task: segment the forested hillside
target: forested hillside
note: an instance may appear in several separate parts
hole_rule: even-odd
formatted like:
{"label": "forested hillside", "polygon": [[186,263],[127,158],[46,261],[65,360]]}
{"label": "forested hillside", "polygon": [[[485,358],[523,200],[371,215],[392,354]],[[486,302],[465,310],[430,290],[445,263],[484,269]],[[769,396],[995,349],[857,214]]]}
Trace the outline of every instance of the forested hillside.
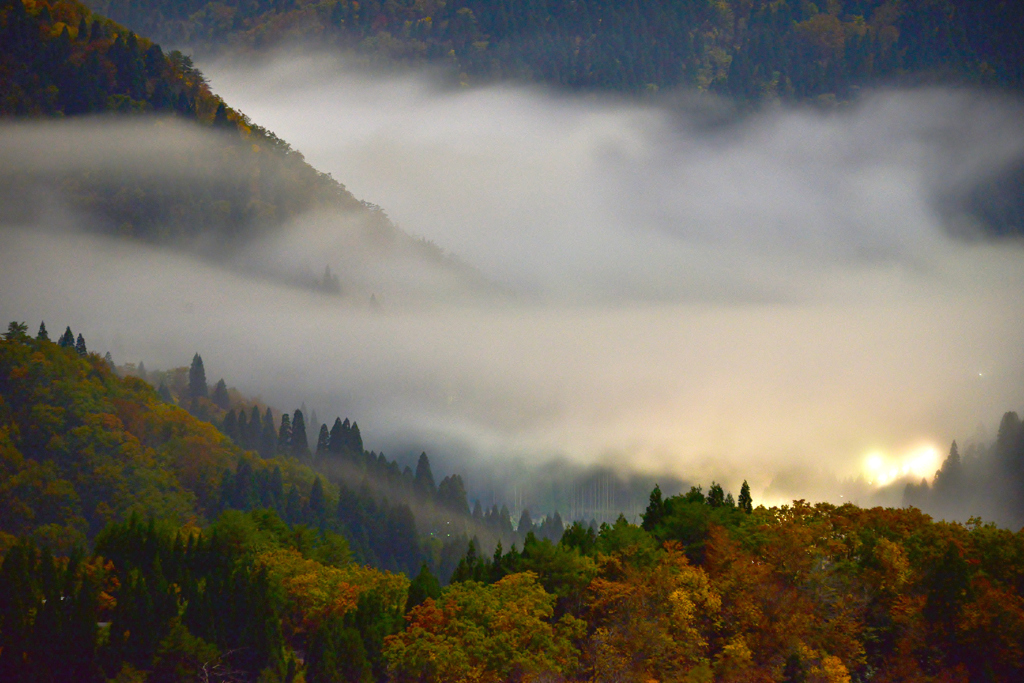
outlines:
{"label": "forested hillside", "polygon": [[156,517],[175,525],[206,524],[230,505],[241,487],[229,474],[238,472],[261,473],[271,482],[271,494],[282,502],[297,501],[299,516],[310,515],[309,498],[317,478],[311,469],[287,459],[266,460],[238,448],[213,425],[162,399],[150,385],[134,377],[119,378],[106,360],[88,352],[84,336],[67,333],[54,343],[43,325],[35,338],[28,335],[23,325],[12,323],[0,345],[0,449],[4,467],[0,487],[0,525],[6,547],[14,536],[28,535],[56,551],[66,552],[93,539],[108,522],[125,520],[133,514]]}
{"label": "forested hillside", "polygon": [[[595,528],[576,522],[557,535],[547,522],[536,529],[526,513],[514,535],[507,511],[469,513],[464,483],[454,474],[436,485],[425,453],[414,471],[364,449],[358,425],[346,419],[321,428],[312,448],[301,409],[276,418],[218,380],[211,391],[198,353],[189,368],[164,372],[121,366],[159,383],[157,390],[137,376],[119,377],[110,360],[88,351],[86,337],[66,329],[54,343],[44,325],[31,337],[23,324],[11,323],[0,346],[0,517],[3,559],[0,569],[0,674],[11,681],[364,681],[549,680],[584,681],[1016,681],[1024,671],[1024,535],[982,523],[936,523],[915,508],[899,510],[797,502],[778,508],[757,507],[746,484],[735,499],[718,485],[667,498],[655,487],[639,527],[624,519]],[[494,552],[468,534],[496,526]],[[1019,440],[1020,422],[1010,413],[999,438]]]}
{"label": "forested hillside", "polygon": [[[288,145],[235,111],[213,94],[189,58],[176,51],[165,55],[160,46],[91,11],[75,0],[31,3],[7,0],[0,4],[0,115],[21,120],[43,117],[66,117],[101,113],[169,115],[209,130],[222,131],[216,151],[191,160],[210,166],[196,174],[207,177],[167,182],[161,167],[141,172],[137,165],[120,172],[73,169],[47,178],[26,159],[9,159],[3,171],[5,200],[23,195],[25,187],[47,181],[64,192],[78,208],[98,214],[121,233],[156,241],[213,233],[225,240],[250,228],[264,227],[320,205],[353,208],[361,206],[342,186],[311,168]],[[160,134],[160,123],[151,123],[151,136]]]}
{"label": "forested hillside", "polygon": [[975,83],[1020,89],[1024,84],[1024,52],[1017,35],[1024,20],[1021,4],[1004,0],[830,0],[826,2],[701,0],[625,3],[602,0],[549,0],[533,2],[466,0],[411,2],[356,2],[352,0],[248,2],[237,1],[94,0],[94,8],[167,43],[203,49],[262,49],[291,41],[316,41],[360,52],[366,59],[383,64],[444,62],[473,82],[512,78],[566,87],[639,93],[681,85],[732,95],[743,101],[824,99],[845,101],[865,86],[889,83]]}
{"label": "forested hillside", "polygon": [[34,339],[20,323],[11,323],[0,349],[0,447],[6,465],[0,487],[0,533],[8,546],[15,536],[26,536],[61,553],[90,542],[109,521],[125,521],[133,514],[152,516],[176,525],[209,523],[225,510],[271,510],[289,525],[304,525],[322,534],[345,536],[345,550],[358,561],[385,569],[415,574],[423,563],[447,579],[472,539],[488,550],[504,540],[506,546],[522,542],[529,532],[558,541],[564,526],[557,513],[535,523],[526,509],[515,527],[506,507],[482,510],[478,501],[471,511],[463,477],[453,473],[436,482],[426,453],[420,454],[415,471],[364,447],[358,424],[336,417],[331,429],[313,419],[309,431],[318,430],[316,440],[309,439],[304,411],[280,412],[228,390],[223,378],[209,389],[202,360],[197,353],[191,367],[155,372],[133,364],[118,367],[88,351],[85,336],[67,330],[53,343],[44,324]]}
{"label": "forested hillside", "polygon": [[[0,225],[32,225],[58,206],[70,209],[77,223],[122,237],[184,249],[209,257],[223,257],[261,237],[276,234],[291,221],[310,214],[325,215],[356,260],[364,251],[381,260],[394,259],[477,285],[483,283],[479,275],[428,241],[413,238],[396,227],[380,208],[355,199],[338,181],[308,165],[301,154],[213,94],[190,58],[177,51],[166,53],[154,42],[94,12],[75,0],[38,1],[2,0],[0,10],[0,121],[6,124],[0,131]],[[345,270],[346,263],[320,262],[307,272],[285,274],[289,282],[335,294],[366,288]],[[46,120],[51,128],[33,126]]]}

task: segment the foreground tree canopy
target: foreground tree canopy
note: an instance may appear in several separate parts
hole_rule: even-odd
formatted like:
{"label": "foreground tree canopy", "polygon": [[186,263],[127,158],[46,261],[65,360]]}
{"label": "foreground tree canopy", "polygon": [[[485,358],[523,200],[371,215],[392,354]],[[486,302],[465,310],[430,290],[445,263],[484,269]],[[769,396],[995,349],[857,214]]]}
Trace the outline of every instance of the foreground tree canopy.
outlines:
{"label": "foreground tree canopy", "polygon": [[[243,451],[211,424],[166,401],[139,377],[119,377],[101,356],[28,335],[26,325],[16,323],[0,343],[0,539],[0,677],[14,681],[76,680],[445,681],[563,680],[568,681],[1018,681],[1024,674],[1024,535],[975,520],[966,525],[934,521],[916,509],[868,509],[801,502],[776,508],[754,507],[745,487],[736,502],[717,485],[666,497],[656,487],[640,526],[621,519],[597,528],[575,522],[555,540],[527,533],[505,550],[499,542],[491,553],[463,537],[456,561],[437,579],[430,535],[421,535],[411,511],[410,535],[394,539],[417,550],[415,567],[371,554],[377,568],[352,561],[351,526],[325,517],[325,509],[348,500],[286,443],[268,459]],[[416,474],[400,475],[393,495],[419,496],[426,509],[448,510],[424,455]],[[355,425],[339,423],[336,446],[345,467],[378,467],[385,482],[391,461],[354,455]],[[217,410],[210,398],[192,397],[199,409]],[[188,399],[188,368],[181,368],[181,394]]]}

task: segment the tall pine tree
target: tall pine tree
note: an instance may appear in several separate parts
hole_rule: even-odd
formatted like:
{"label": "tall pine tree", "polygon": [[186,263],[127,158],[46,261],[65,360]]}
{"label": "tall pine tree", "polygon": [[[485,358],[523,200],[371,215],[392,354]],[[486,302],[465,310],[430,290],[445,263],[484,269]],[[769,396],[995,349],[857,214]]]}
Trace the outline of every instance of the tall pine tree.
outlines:
{"label": "tall pine tree", "polygon": [[189,372],[188,394],[190,399],[208,398],[209,392],[203,360],[197,352],[193,358]]}

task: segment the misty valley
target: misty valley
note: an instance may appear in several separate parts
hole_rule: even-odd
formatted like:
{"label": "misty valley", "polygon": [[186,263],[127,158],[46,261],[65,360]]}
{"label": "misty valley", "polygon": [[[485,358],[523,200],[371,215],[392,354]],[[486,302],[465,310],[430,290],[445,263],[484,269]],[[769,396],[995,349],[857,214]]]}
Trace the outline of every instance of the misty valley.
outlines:
{"label": "misty valley", "polygon": [[980,683],[1024,680],[1024,83],[1020,5],[994,0],[671,1],[417,1],[0,0],[0,321],[0,655],[0,681],[96,682],[579,681]]}

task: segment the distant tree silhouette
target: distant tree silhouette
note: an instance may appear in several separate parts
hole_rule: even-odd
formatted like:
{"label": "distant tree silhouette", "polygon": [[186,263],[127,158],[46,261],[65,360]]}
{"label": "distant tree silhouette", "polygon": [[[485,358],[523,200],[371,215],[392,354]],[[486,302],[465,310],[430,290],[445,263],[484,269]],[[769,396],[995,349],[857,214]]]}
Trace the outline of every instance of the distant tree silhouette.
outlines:
{"label": "distant tree silhouette", "polygon": [[58,341],[58,345],[64,348],[73,348],[75,344],[75,338],[70,327],[68,326],[63,334]]}
{"label": "distant tree silhouette", "polygon": [[301,409],[295,411],[293,417],[291,425],[291,437],[290,441],[291,451],[293,455],[300,458],[309,456],[309,446],[304,417]]}
{"label": "distant tree silhouette", "polygon": [[417,491],[425,496],[432,497],[436,494],[436,487],[429,460],[425,452],[422,452],[418,459],[415,474],[414,484]]}
{"label": "distant tree silhouette", "polygon": [[277,450],[282,453],[288,452],[290,448],[292,436],[292,432],[291,417],[286,413],[282,414],[277,437]]}
{"label": "distant tree silhouette", "polygon": [[740,490],[738,502],[738,507],[748,514],[752,512],[752,499],[749,485],[745,479]]}
{"label": "distant tree silhouette", "polygon": [[188,395],[190,399],[208,398],[209,392],[203,360],[197,352],[193,358],[189,372]]}
{"label": "distant tree silhouette", "polygon": [[227,388],[224,379],[220,379],[215,386],[212,398],[213,403],[222,409],[227,410],[230,405],[230,400]]}

